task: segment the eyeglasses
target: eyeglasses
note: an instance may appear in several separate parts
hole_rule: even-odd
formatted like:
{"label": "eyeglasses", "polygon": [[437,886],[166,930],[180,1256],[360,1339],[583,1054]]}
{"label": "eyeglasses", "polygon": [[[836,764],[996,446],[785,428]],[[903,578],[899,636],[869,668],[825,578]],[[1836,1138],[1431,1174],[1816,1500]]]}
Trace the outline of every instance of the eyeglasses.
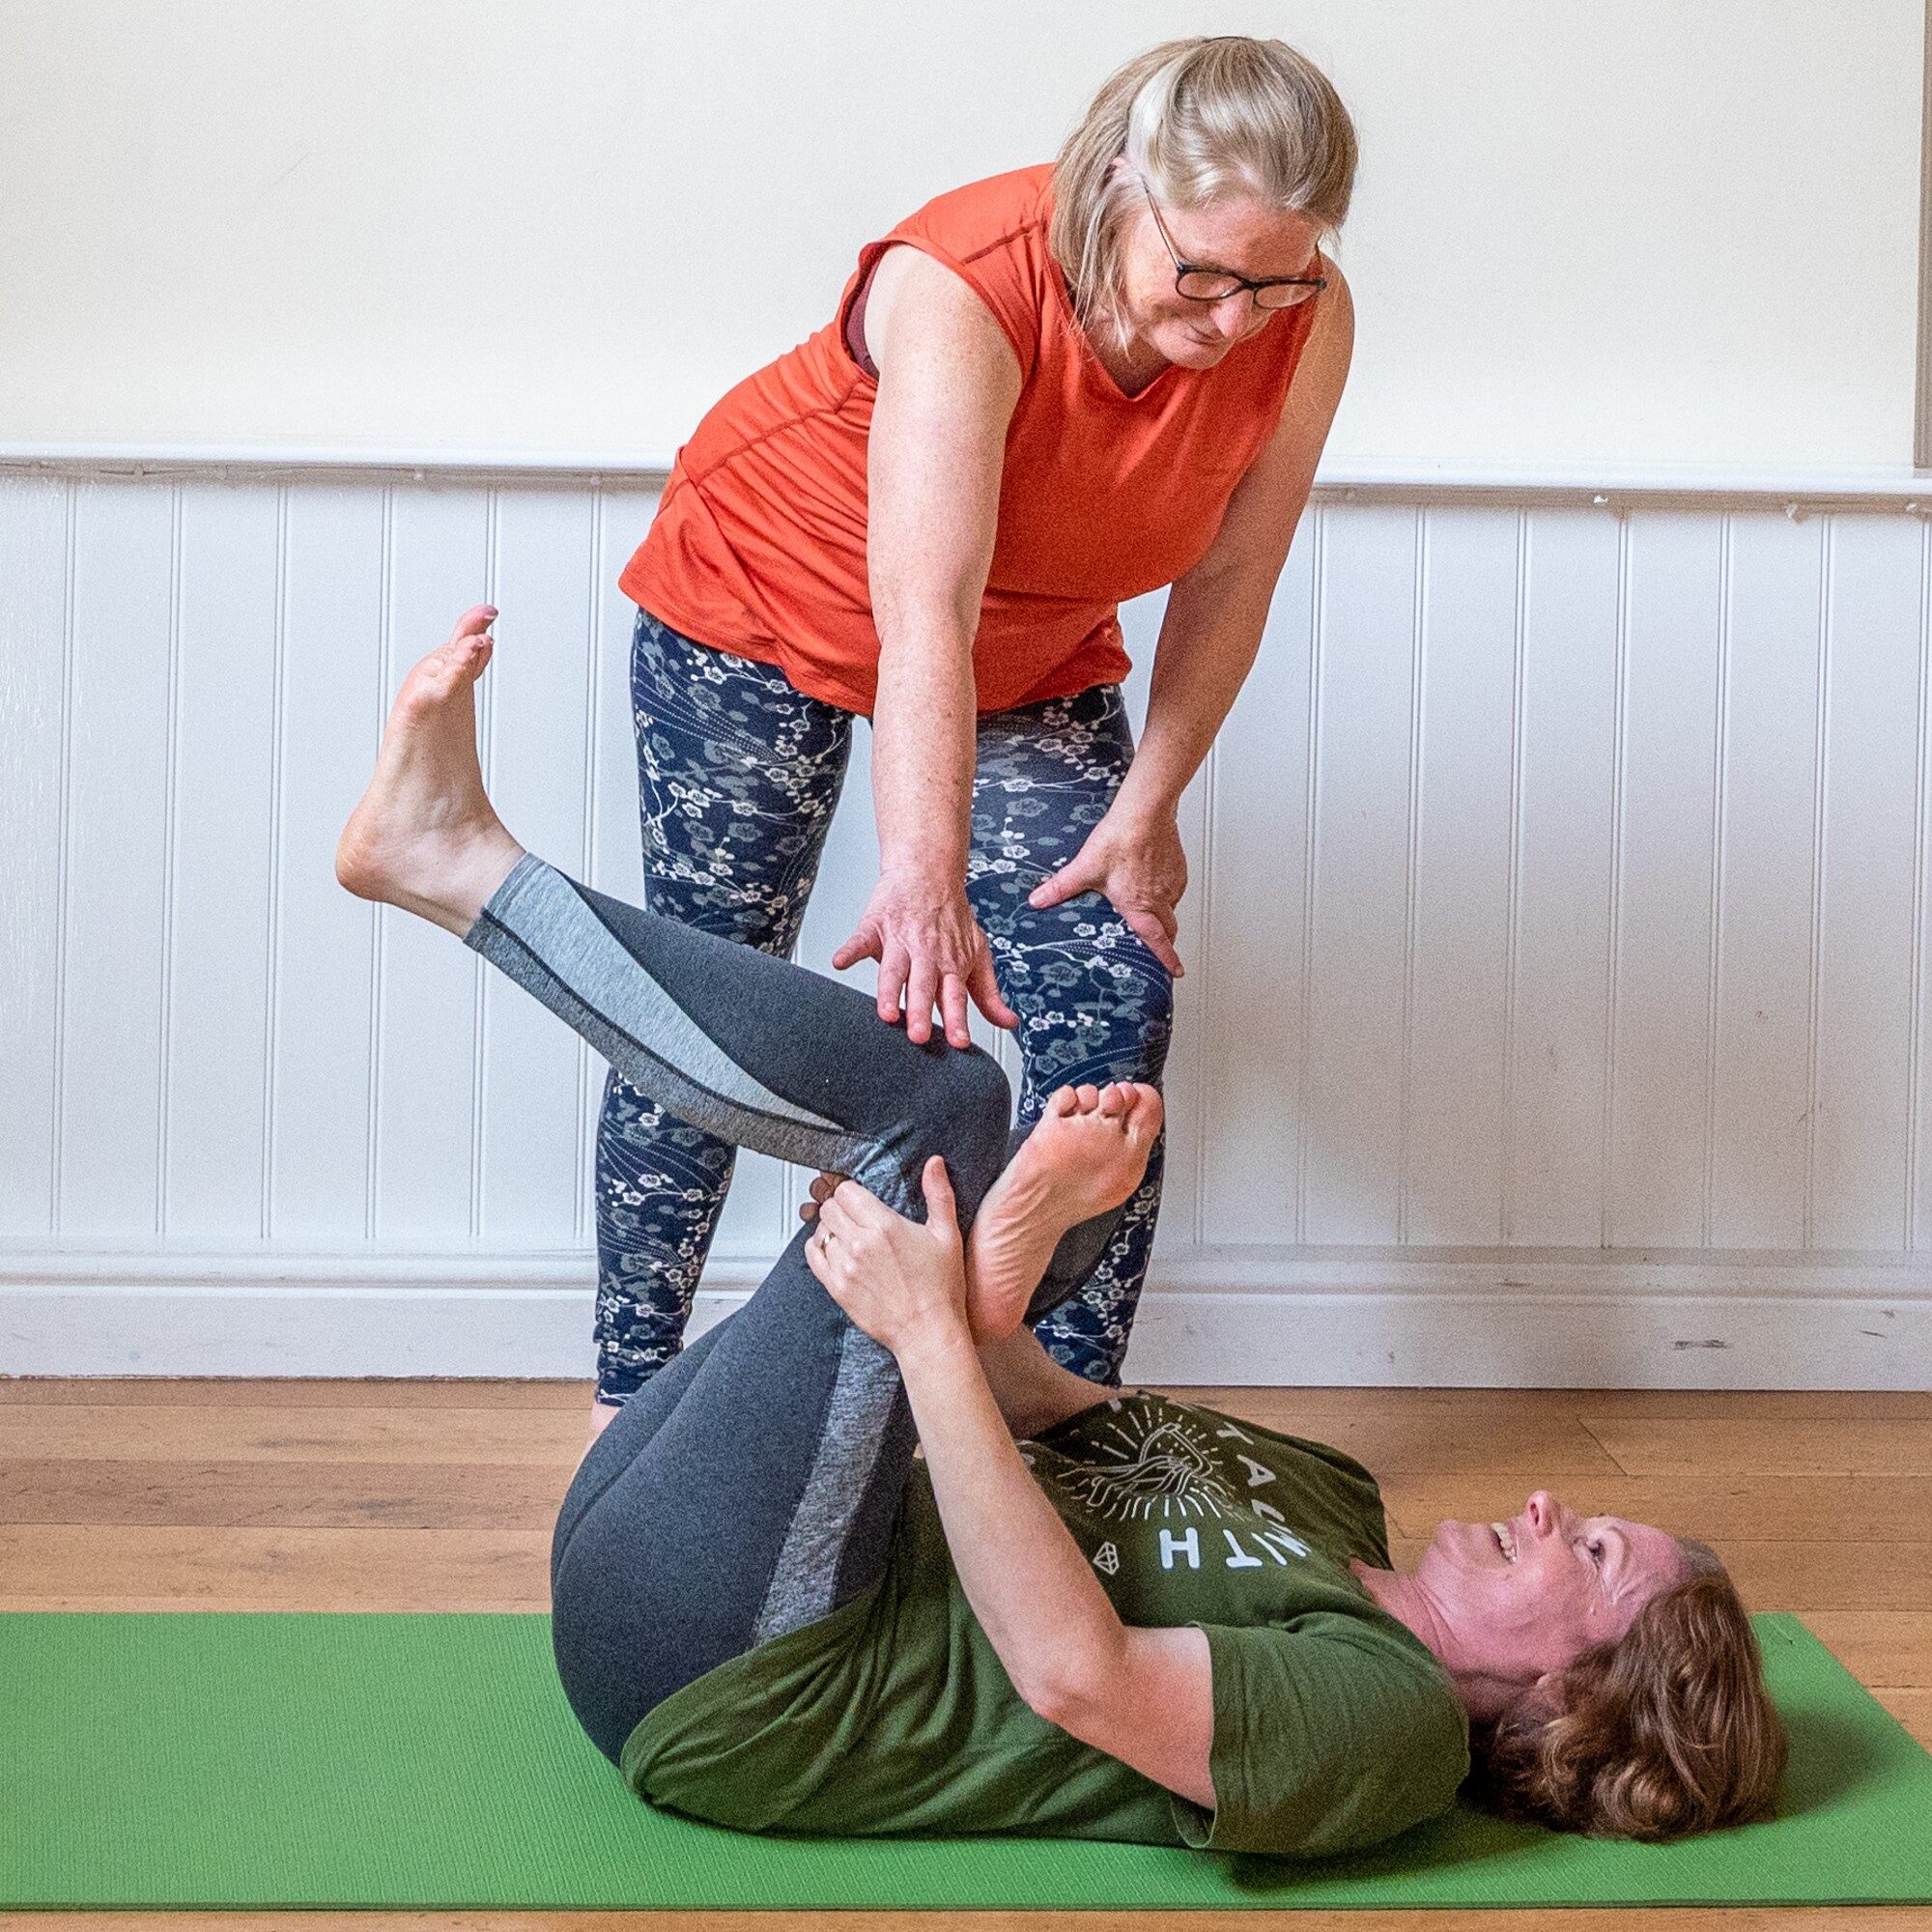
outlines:
{"label": "eyeglasses", "polygon": [[1214,304],[1241,290],[1250,291],[1259,309],[1276,310],[1303,302],[1327,286],[1325,276],[1303,276],[1251,279],[1224,270],[1182,262],[1165,226],[1145,177],[1137,175],[1147,195],[1157,230],[1176,267],[1176,291],[1186,299]]}

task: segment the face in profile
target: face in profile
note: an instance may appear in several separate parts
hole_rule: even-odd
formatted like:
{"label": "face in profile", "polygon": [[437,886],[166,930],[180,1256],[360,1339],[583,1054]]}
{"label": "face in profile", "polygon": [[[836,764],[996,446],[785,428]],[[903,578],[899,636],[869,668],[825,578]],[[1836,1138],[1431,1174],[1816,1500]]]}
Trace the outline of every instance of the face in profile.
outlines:
{"label": "face in profile", "polygon": [[1478,1717],[1547,1675],[1561,1672],[1588,1647],[1623,1635],[1645,1604],[1687,1575],[1685,1554],[1675,1537],[1659,1527],[1610,1516],[1582,1517],[1546,1492],[1538,1490],[1513,1520],[1486,1523],[1446,1520],[1439,1523],[1414,1573],[1414,1583],[1428,1601],[1454,1654],[1444,1658],[1472,1690],[1472,1711]]}

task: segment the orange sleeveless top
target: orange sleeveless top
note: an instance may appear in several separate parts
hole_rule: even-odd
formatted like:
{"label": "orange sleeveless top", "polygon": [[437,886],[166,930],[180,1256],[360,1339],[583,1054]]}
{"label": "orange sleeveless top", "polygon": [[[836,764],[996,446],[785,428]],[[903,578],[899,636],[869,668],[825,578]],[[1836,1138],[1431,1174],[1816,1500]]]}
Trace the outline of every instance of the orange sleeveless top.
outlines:
{"label": "orange sleeveless top", "polygon": [[1169,364],[1135,397],[1124,395],[1089,347],[1047,242],[1052,169],[1044,164],[990,178],[941,195],[862,250],[834,322],[724,394],[679,451],[651,528],[620,577],[620,588],[660,619],[703,644],[779,667],[797,690],[864,715],[873,710],[879,649],[867,582],[867,440],[877,384],[850,347],[851,312],[883,250],[905,242],[938,259],[974,288],[1012,343],[1024,380],[1007,438],[996,540],[974,649],[978,707],[983,714],[1075,693],[1126,675],[1117,604],[1179,578],[1208,550],[1237,481],[1277,426],[1317,301],[1292,307],[1206,371]]}

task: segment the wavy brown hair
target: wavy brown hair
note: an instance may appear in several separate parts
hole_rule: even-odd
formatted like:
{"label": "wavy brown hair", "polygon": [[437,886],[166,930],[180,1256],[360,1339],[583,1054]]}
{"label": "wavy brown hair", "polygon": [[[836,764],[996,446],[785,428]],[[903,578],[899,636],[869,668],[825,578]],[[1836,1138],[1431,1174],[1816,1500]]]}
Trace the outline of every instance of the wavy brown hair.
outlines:
{"label": "wavy brown hair", "polygon": [[1768,1816],[1787,1756],[1787,1735],[1763,1682],[1761,1655],[1748,1615],[1727,1572],[1707,1545],[1681,1541],[1689,1576],[1648,1601],[1622,1637],[1590,1647],[1548,1688],[1524,1691],[1471,1738],[1476,1770],[1470,1796],[1500,1814],[1591,1835],[1664,1841]]}
{"label": "wavy brown hair", "polygon": [[1357,162],[1356,130],[1334,87],[1311,61],[1280,41],[1223,35],[1178,40],[1157,45],[1125,64],[1105,82],[1058,156],[1053,177],[1054,207],[1048,233],[1049,250],[1066,276],[1082,326],[1102,326],[1123,341],[1129,333],[1122,302],[1119,243],[1125,217],[1142,205],[1141,175],[1169,205],[1191,209],[1223,194],[1241,193],[1272,208],[1307,215],[1332,236],[1348,214]]}

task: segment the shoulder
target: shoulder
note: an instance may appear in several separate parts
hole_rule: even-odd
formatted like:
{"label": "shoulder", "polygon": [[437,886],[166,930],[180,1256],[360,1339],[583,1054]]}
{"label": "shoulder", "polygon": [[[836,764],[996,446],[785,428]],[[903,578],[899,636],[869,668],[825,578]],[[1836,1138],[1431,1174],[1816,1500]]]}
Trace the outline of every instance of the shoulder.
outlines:
{"label": "shoulder", "polygon": [[889,244],[873,272],[864,316],[865,344],[877,371],[904,357],[908,341],[921,359],[934,362],[959,379],[1008,394],[1008,408],[1027,369],[1031,345],[1024,331],[1015,327],[1009,309],[958,265],[932,254],[917,242]]}
{"label": "shoulder", "polygon": [[[888,320],[902,298],[926,327],[944,327],[1006,340],[1024,377],[1032,373],[1040,341],[1043,273],[1050,265],[1044,234],[1050,208],[1051,166],[1041,165],[987,178],[937,195],[885,236],[867,313],[867,344],[878,363]],[[879,331],[873,329],[873,303],[878,307]]]}
{"label": "shoulder", "polygon": [[1211,1843],[1225,1849],[1304,1853],[1353,1850],[1379,1842],[1449,1807],[1469,1768],[1467,1719],[1441,1666],[1413,1646],[1396,1641],[1372,1620],[1330,1611],[1297,1617],[1292,1626],[1208,1628],[1214,1681],[1213,1781],[1219,1804]]}
{"label": "shoulder", "polygon": [[896,226],[889,240],[925,238],[969,261],[1023,241],[1033,233],[1043,233],[1050,211],[1051,164],[1042,164],[980,179],[934,196]]}
{"label": "shoulder", "polygon": [[[1296,377],[1319,372],[1325,380],[1346,379],[1351,355],[1354,332],[1354,308],[1351,291],[1342,268],[1323,252],[1321,270],[1328,285],[1319,293],[1313,305],[1315,313],[1301,354]],[[1339,392],[1340,380],[1334,382]]]}

